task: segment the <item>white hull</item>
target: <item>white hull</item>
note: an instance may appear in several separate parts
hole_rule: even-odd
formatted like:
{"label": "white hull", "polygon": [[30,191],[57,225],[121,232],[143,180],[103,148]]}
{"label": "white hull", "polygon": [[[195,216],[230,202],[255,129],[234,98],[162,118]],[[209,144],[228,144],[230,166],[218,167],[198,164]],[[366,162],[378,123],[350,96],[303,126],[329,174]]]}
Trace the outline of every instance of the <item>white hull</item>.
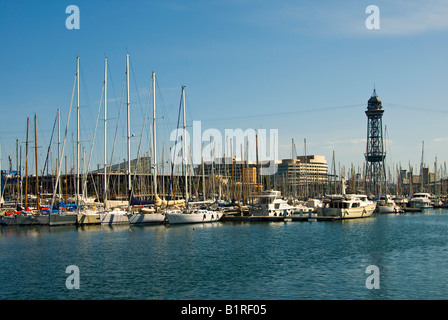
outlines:
{"label": "white hull", "polygon": [[77,224],[80,225],[100,224],[101,222],[100,214],[98,213],[82,213],[77,215]]}
{"label": "white hull", "polygon": [[116,224],[124,224],[129,223],[128,213],[125,211],[110,211],[112,212],[100,213],[100,218],[101,224],[107,224],[105,225]]}
{"label": "white hull", "polygon": [[[251,205],[249,210],[249,214],[253,216],[280,217],[286,217],[299,214],[301,212],[299,207],[289,205],[287,201],[282,199],[280,191],[274,190],[267,190],[258,195],[251,197],[255,200],[258,200],[258,203]],[[302,211],[306,210],[308,208],[302,208]]]}
{"label": "white hull", "polygon": [[409,207],[414,208],[425,209],[429,209],[433,208],[433,207],[432,203],[428,202],[418,201],[409,201],[408,206]]}
{"label": "white hull", "polygon": [[[294,215],[300,214],[302,212],[309,212],[306,209],[301,211],[297,208],[295,207],[291,207],[287,209],[283,209],[261,208],[257,207],[253,206],[255,207],[250,208],[249,213],[250,215],[257,216],[278,217],[288,217]],[[311,207],[310,210],[312,210]]]}
{"label": "white hull", "polygon": [[347,219],[360,218],[370,217],[374,211],[377,205],[373,204],[369,204],[368,206],[362,207],[345,209],[341,208],[323,208],[322,210],[323,216],[334,216],[339,217],[343,219]]}
{"label": "white hull", "polygon": [[433,204],[431,200],[430,199],[430,194],[428,193],[415,193],[408,203],[408,207],[422,209],[428,209],[433,208]]}
{"label": "white hull", "polygon": [[181,224],[202,223],[215,222],[220,220],[222,216],[222,212],[200,212],[196,213],[166,213],[167,220],[171,224]]}
{"label": "white hull", "polygon": [[132,224],[162,224],[165,220],[165,214],[159,213],[131,213],[133,214],[128,214],[129,223]]}
{"label": "white hull", "polygon": [[399,210],[394,206],[389,206],[385,205],[387,206],[378,206],[378,212],[381,213],[395,213]]}

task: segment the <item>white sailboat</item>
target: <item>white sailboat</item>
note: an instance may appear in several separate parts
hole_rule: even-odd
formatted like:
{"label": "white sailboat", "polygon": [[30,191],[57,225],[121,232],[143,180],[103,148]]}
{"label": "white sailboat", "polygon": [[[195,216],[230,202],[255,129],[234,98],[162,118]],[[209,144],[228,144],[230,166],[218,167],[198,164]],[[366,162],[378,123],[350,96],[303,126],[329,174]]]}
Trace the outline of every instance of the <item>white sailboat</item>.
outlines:
{"label": "white sailboat", "polygon": [[183,211],[177,210],[166,211],[165,215],[169,224],[181,224],[202,223],[215,222],[220,220],[222,216],[222,212],[218,211],[209,210],[201,208],[192,208],[188,206],[188,201],[189,197],[188,190],[188,178],[186,162],[186,129],[185,106],[185,86],[182,86],[182,94],[183,116],[183,147],[182,151],[183,161],[185,168],[184,172],[185,174],[184,180],[185,196],[186,207]]}
{"label": "white sailboat", "polygon": [[[128,215],[128,217],[130,224],[162,224],[165,220],[165,214],[156,210],[155,208],[142,208],[136,212],[131,211]],[[156,121],[155,88],[155,74],[153,71],[152,75],[153,97],[153,148],[152,153],[153,165],[153,185],[154,195],[157,196],[157,164],[156,141]]]}
{"label": "white sailboat", "polygon": [[[128,209],[130,209],[131,184],[130,167],[130,108],[129,85],[129,54],[126,54],[126,76],[127,98],[127,141],[128,175]],[[129,213],[126,209],[122,208],[114,208],[112,211],[106,210],[100,214],[100,218],[101,224],[124,224],[129,223],[128,213]]]}

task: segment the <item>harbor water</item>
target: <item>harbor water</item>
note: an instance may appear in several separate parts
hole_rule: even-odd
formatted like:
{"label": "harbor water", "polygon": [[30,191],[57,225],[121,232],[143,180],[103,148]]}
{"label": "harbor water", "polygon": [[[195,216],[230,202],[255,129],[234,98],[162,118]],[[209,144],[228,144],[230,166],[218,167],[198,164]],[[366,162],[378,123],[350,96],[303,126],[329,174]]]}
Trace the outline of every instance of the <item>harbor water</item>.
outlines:
{"label": "harbor water", "polygon": [[[0,263],[1,275],[0,300],[31,300],[39,299],[102,300],[118,299],[123,300],[182,300],[186,299],[203,300],[331,300],[448,299],[448,209],[433,209],[420,213],[374,215],[367,219],[318,222],[221,222],[191,225],[155,226],[60,226],[56,227],[40,226],[27,227],[13,226],[1,226],[0,243]],[[376,288],[368,287],[369,266],[377,266]],[[79,287],[70,287],[75,268]]]}

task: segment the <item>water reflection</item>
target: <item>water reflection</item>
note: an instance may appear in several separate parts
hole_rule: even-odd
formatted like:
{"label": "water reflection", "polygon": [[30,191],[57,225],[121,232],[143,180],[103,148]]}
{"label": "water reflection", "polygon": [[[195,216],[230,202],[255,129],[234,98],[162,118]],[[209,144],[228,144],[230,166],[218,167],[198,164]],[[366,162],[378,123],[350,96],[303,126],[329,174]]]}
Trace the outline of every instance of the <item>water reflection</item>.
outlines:
{"label": "water reflection", "polygon": [[[0,298],[12,296],[16,299],[211,299],[401,299],[448,297],[448,288],[445,280],[448,276],[448,215],[446,210],[433,210],[430,214],[376,215],[366,219],[320,222],[274,222],[240,223],[226,222],[180,225],[120,225],[48,226],[4,226],[0,228],[0,269],[14,271],[3,274]],[[79,266],[81,274],[81,290],[74,292],[65,289],[65,268],[71,264]],[[370,265],[377,265],[380,271],[381,290],[369,290],[365,288],[366,268]]]}

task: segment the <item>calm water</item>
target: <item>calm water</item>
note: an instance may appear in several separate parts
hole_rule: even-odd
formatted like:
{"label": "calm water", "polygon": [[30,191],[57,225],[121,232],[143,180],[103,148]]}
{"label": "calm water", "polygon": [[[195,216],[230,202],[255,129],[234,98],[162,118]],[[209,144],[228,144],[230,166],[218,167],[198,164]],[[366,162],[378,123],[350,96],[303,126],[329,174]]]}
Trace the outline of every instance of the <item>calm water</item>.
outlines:
{"label": "calm water", "polygon": [[[436,209],[424,214],[378,215],[362,220],[330,222],[244,223],[220,223],[200,225],[162,226],[128,226],[110,227],[100,226],[78,227],[1,227],[0,246],[0,266],[1,272],[0,299],[221,299],[275,299],[448,299],[448,211]],[[366,267],[375,264],[379,269],[380,289],[366,289]],[[79,268],[80,288],[69,290],[66,286],[66,267],[74,264]]]}

